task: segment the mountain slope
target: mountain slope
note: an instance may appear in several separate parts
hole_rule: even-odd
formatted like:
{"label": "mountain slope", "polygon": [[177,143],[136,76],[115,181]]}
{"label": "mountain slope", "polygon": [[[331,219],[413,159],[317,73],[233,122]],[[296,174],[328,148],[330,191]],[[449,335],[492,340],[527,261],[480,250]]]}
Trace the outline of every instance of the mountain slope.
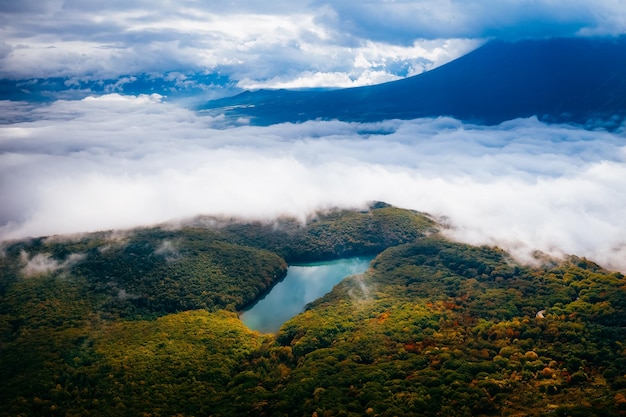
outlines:
{"label": "mountain slope", "polygon": [[[4,244],[0,265],[0,416],[223,416],[488,416],[623,416],[626,411],[626,278],[582,258],[551,259],[537,255],[535,267],[520,264],[500,248],[454,243],[436,232],[439,226],[423,214],[377,203],[365,211],[332,210],[315,215],[304,224],[290,218],[271,222],[247,222],[234,219],[199,218],[179,229],[157,227],[121,232],[32,239]],[[367,273],[347,278],[288,322],[274,335],[263,335],[246,328],[234,312],[250,295],[257,298],[285,267],[285,260],[317,260],[364,253],[378,253]]]}
{"label": "mountain slope", "polygon": [[492,42],[448,64],[423,74],[394,82],[371,86],[330,91],[314,90],[303,91],[261,90],[209,102],[202,109],[235,117],[250,117],[253,124],[264,125],[281,122],[299,122],[318,119],[337,119],[351,121],[371,121],[395,118],[406,119],[422,117],[450,116],[466,121],[489,124],[496,124],[513,118],[536,116],[542,120],[559,122],[586,123],[590,120],[600,119],[610,124],[626,116],[626,37],[610,39],[572,39],[529,40],[512,43]]}

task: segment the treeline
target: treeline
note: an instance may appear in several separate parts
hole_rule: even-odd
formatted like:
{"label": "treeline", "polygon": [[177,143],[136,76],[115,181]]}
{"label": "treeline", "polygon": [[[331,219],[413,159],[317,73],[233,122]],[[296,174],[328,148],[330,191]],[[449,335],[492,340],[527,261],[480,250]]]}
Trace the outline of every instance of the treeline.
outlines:
{"label": "treeline", "polygon": [[[625,416],[626,412],[626,279],[619,273],[606,271],[587,260],[573,257],[560,261],[544,258],[542,267],[521,266],[499,248],[470,246],[448,241],[435,233],[436,224],[423,215],[380,204],[365,212],[333,211],[312,217],[305,225],[293,219],[249,223],[203,218],[178,229],[148,228],[121,234],[99,233],[69,240],[39,239],[9,244],[0,258],[0,393],[0,416],[477,416],[486,415],[567,416]],[[286,324],[276,335],[261,335],[244,327],[234,311],[254,298],[283,275],[289,262],[378,253],[368,273],[347,279]]]}
{"label": "treeline", "polygon": [[271,222],[247,222],[216,218],[198,218],[175,229],[163,227],[138,229],[126,232],[97,233],[74,237],[39,238],[15,243],[4,248],[4,256],[0,257],[0,294],[5,295],[10,286],[25,275],[62,276],[83,286],[97,304],[98,310],[113,317],[143,318],[196,309],[235,311],[250,303],[286,274],[287,263],[326,260],[349,256],[376,254],[391,246],[412,241],[436,230],[435,223],[423,215],[379,203],[366,211],[333,210],[313,215],[306,224],[291,218],[284,218]]}
{"label": "treeline", "polygon": [[[238,221],[222,222],[219,230],[230,242],[247,246],[266,249],[278,254],[289,263],[311,262],[365,255],[377,254],[389,247],[413,241],[426,235],[437,232],[439,226],[431,219],[420,213],[396,208],[383,203],[376,203],[367,211],[332,210],[315,213],[308,218],[305,224],[294,218],[279,218],[272,221],[242,223]],[[194,223],[198,225],[215,225],[216,218],[199,218]]]}

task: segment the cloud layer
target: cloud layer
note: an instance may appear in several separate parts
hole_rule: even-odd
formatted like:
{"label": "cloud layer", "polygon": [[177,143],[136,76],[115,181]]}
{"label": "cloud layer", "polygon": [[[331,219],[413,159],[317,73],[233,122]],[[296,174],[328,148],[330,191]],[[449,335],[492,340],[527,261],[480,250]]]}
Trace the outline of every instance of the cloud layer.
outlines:
{"label": "cloud layer", "polygon": [[148,2],[144,0],[102,1],[23,0],[0,2],[0,78],[71,77],[96,79],[115,78],[128,74],[190,71],[226,74],[243,88],[293,86],[350,86],[368,84],[416,74],[464,54],[489,38],[512,38],[558,36],[618,35],[626,33],[626,10],[620,0],[504,0],[496,2],[483,0],[469,2],[432,0],[366,0],[355,2],[328,0],[306,1],[210,1]]}
{"label": "cloud layer", "polygon": [[333,121],[254,127],[245,125],[226,128],[224,119],[205,117],[162,100],[159,96],[122,96],[114,94],[77,101],[58,101],[48,106],[3,104],[13,109],[0,130],[0,239],[134,227],[203,214],[224,214],[260,218],[289,214],[302,217],[316,209],[330,206],[359,207],[375,199],[448,219],[451,235],[466,242],[501,245],[523,257],[535,248],[553,254],[569,253],[586,256],[606,266],[626,271],[626,215],[626,151],[621,132],[612,133],[541,123],[534,119],[519,119],[493,127],[470,125],[446,118],[364,124]]}

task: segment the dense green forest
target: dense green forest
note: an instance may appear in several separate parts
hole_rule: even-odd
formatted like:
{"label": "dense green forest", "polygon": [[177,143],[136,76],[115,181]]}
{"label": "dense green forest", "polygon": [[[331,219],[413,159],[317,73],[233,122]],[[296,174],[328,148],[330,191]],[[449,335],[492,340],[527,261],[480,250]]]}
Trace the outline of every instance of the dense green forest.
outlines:
{"label": "dense green forest", "polygon": [[[607,271],[588,260],[575,257],[559,260],[538,255],[534,266],[521,265],[499,248],[470,246],[448,240],[438,233],[438,225],[425,215],[376,203],[367,211],[332,210],[311,216],[305,223],[288,218],[259,222],[203,217],[178,225],[71,236],[60,236],[5,243],[0,260],[0,416],[454,416],[626,416],[626,278],[618,272]],[[288,264],[368,254],[377,255],[367,273],[347,279],[284,325],[277,334],[260,334],[244,327],[236,312],[256,299],[285,275]]]}

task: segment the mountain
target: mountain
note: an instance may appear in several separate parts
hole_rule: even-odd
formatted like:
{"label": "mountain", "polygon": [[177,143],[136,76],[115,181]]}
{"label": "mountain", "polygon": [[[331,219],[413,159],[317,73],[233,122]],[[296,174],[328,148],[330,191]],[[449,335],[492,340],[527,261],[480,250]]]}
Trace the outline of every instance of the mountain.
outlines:
{"label": "mountain", "polygon": [[[161,227],[5,242],[0,260],[0,416],[68,416],[103,417],[170,416],[276,416],[460,416],[623,416],[626,410],[626,277],[581,258],[552,259],[537,253],[535,266],[522,265],[498,247],[472,246],[448,240],[439,232],[443,227],[421,213],[377,203],[364,211],[330,210],[313,215],[304,223],[290,217],[262,223],[202,216],[182,224],[181,228]],[[259,297],[284,274],[288,264],[364,254],[376,255],[367,273],[347,278],[284,325],[276,334],[261,334],[245,328],[235,311]]]}
{"label": "mountain", "polygon": [[338,119],[348,121],[374,121],[393,118],[408,119],[423,117],[450,116],[465,121],[483,124],[495,124],[515,118],[536,116],[542,121],[582,124],[599,120],[615,125],[626,116],[626,35],[618,38],[528,40],[513,42],[494,41],[454,61],[423,74],[392,82],[372,86],[335,90],[311,90],[301,91],[273,90],[247,91],[236,96],[207,102],[201,109],[216,113],[224,113],[228,116],[250,118],[251,124],[266,125],[281,122],[299,122],[318,119]]}

